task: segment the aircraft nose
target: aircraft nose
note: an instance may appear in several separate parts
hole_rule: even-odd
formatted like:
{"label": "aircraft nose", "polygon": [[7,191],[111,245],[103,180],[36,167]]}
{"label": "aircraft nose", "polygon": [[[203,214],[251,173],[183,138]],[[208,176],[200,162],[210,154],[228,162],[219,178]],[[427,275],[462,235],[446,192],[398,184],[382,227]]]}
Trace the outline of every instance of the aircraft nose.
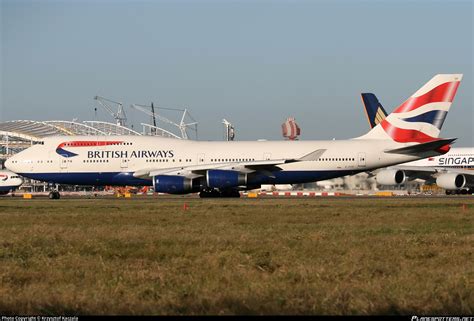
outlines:
{"label": "aircraft nose", "polygon": [[4,164],[4,165],[7,169],[11,169],[9,168],[12,164],[11,158],[10,158],[6,160]]}
{"label": "aircraft nose", "polygon": [[5,161],[4,166],[9,170],[16,173],[18,172],[18,166],[17,162],[15,158],[15,156],[13,156],[11,157]]}

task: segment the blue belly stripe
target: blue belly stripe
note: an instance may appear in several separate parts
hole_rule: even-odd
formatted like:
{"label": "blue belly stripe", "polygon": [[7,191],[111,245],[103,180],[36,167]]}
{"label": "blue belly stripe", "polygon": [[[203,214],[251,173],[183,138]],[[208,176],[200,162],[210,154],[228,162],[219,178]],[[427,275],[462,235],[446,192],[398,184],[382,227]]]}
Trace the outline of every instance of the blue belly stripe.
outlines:
{"label": "blue belly stripe", "polygon": [[19,175],[35,180],[61,184],[80,185],[90,185],[101,186],[106,185],[129,186],[151,186],[153,181],[149,180],[134,177],[132,172],[104,172],[102,173],[92,172],[86,173],[19,173]]}
{"label": "blue belly stripe", "polygon": [[343,176],[356,174],[362,170],[357,171],[353,171],[343,170],[335,171],[333,170],[329,171],[276,171],[272,173],[275,178],[270,177],[266,175],[257,173],[249,176],[248,185],[269,184],[297,184],[314,182]]}
{"label": "blue belly stripe", "polygon": [[[19,173],[19,175],[35,180],[61,184],[80,185],[90,185],[101,186],[105,185],[126,186],[151,186],[153,181],[134,177],[132,172],[115,172],[99,173],[95,172],[79,173],[75,173]],[[247,185],[274,184],[295,184],[306,183],[329,179],[358,173],[365,170],[345,170],[333,171],[326,170],[324,171],[278,171],[272,172],[274,178],[268,176],[264,174],[255,173],[255,175],[250,175]]]}
{"label": "blue belly stripe", "polygon": [[7,192],[11,190],[14,190],[18,188],[18,186],[0,186],[0,192]]}

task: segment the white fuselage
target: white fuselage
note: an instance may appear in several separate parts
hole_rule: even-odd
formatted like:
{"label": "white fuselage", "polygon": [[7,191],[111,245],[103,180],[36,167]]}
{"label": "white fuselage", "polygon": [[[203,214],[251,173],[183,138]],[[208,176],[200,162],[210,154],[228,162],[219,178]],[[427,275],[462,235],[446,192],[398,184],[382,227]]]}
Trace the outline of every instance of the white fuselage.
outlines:
{"label": "white fuselage", "polygon": [[379,139],[358,139],[335,141],[249,141],[211,142],[184,140],[147,136],[57,136],[47,138],[41,143],[33,146],[19,153],[8,160],[5,165],[10,169],[26,177],[49,182],[84,185],[151,185],[151,179],[138,178],[133,175],[138,171],[153,171],[171,168],[184,168],[199,165],[214,167],[218,165],[246,163],[255,161],[274,160],[297,160],[318,150],[325,150],[316,160],[296,161],[278,165],[272,175],[263,175],[255,184],[284,184],[312,182],[406,162],[438,154],[434,151],[417,156],[385,153],[386,150],[411,145],[397,143],[391,140]]}
{"label": "white fuselage", "polygon": [[414,161],[402,164],[399,165],[401,166],[432,167],[442,168],[449,169],[457,168],[466,169],[474,169],[474,148],[465,147],[463,148],[451,148],[448,153],[442,155]]}
{"label": "white fuselage", "polygon": [[0,194],[7,194],[8,192],[13,191],[19,187],[23,182],[23,179],[18,175],[8,170],[0,170]]}

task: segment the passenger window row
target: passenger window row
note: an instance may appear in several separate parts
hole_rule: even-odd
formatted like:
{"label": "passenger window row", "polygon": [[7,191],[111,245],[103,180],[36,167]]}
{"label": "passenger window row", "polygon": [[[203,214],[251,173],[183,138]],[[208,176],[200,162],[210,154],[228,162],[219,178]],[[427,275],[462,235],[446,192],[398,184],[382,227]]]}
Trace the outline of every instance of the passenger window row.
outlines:
{"label": "passenger window row", "polygon": [[107,159],[93,159],[89,160],[83,160],[83,163],[109,163],[109,160]]}
{"label": "passenger window row", "polygon": [[355,158],[321,158],[317,160],[324,161],[355,161]]}
{"label": "passenger window row", "polygon": [[253,158],[228,158],[224,159],[211,159],[211,162],[237,162],[251,161],[255,161],[255,159]]}

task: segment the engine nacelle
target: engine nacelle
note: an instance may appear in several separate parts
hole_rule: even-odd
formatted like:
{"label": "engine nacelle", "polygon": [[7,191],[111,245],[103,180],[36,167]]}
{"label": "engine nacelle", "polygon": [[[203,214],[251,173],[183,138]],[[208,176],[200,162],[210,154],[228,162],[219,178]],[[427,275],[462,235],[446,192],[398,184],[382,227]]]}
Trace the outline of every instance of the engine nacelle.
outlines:
{"label": "engine nacelle", "polygon": [[387,169],[381,171],[377,173],[376,178],[377,183],[381,185],[396,185],[404,183],[406,180],[406,176],[404,172],[405,171],[394,169]]}
{"label": "engine nacelle", "polygon": [[154,191],[157,192],[173,194],[183,194],[192,192],[192,179],[186,177],[180,176],[163,175],[153,176],[153,183]]}
{"label": "engine nacelle", "polygon": [[448,173],[437,176],[436,183],[438,186],[447,190],[455,190],[463,188],[466,184],[466,179],[464,175],[463,174],[451,173]]}
{"label": "engine nacelle", "polygon": [[225,188],[236,187],[242,185],[246,185],[247,181],[247,174],[236,171],[228,170],[208,170],[206,174],[206,182],[208,187],[213,188]]}

